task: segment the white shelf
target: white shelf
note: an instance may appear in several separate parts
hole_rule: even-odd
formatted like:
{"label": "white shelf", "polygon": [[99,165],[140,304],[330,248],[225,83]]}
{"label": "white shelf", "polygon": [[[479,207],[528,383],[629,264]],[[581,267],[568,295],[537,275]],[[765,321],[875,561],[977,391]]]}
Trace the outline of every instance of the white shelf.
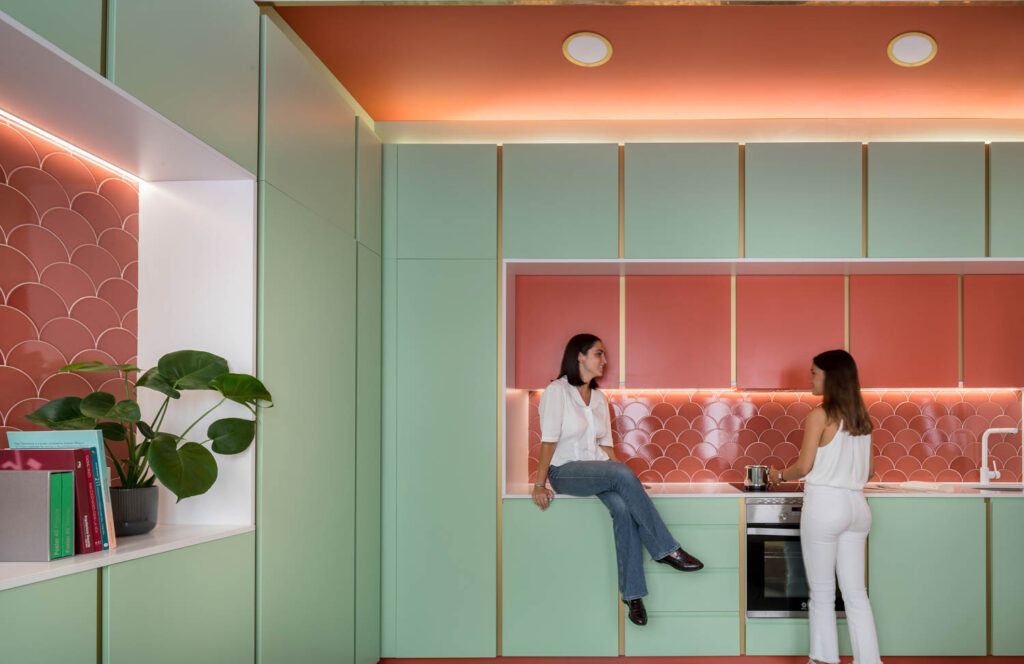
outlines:
{"label": "white shelf", "polygon": [[158,527],[149,533],[120,539],[115,549],[96,553],[78,555],[49,562],[0,562],[0,591],[112,565],[253,531],[256,527],[252,525],[198,526],[168,525]]}

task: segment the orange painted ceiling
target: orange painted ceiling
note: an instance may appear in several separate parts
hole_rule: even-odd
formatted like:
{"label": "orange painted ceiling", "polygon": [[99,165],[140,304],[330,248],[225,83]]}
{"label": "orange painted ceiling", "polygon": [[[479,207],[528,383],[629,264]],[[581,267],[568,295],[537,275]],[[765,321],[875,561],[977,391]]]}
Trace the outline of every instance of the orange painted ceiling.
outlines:
{"label": "orange painted ceiling", "polygon": [[[761,5],[676,6],[626,5],[499,6],[407,5],[375,6],[279,6],[278,11],[376,121],[778,118],[1024,118],[1024,5],[883,6]],[[575,67],[562,56],[562,40],[574,31],[595,31],[610,39],[615,53],[607,64],[594,68]],[[910,68],[894,65],[885,52],[890,39],[905,31],[927,32],[938,41],[938,55],[926,66]]]}

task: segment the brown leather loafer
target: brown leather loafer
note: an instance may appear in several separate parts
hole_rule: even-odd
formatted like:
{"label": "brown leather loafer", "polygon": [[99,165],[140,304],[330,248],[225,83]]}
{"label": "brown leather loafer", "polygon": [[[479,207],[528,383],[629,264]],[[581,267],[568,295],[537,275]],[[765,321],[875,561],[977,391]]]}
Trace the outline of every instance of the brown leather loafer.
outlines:
{"label": "brown leather loafer", "polygon": [[623,600],[623,603],[628,607],[628,617],[631,622],[639,626],[647,625],[648,619],[647,614],[642,599],[637,598],[630,600]]}
{"label": "brown leather loafer", "polygon": [[698,571],[704,567],[703,563],[683,550],[682,548],[678,548],[677,550],[665,557],[656,561],[670,566],[679,571]]}

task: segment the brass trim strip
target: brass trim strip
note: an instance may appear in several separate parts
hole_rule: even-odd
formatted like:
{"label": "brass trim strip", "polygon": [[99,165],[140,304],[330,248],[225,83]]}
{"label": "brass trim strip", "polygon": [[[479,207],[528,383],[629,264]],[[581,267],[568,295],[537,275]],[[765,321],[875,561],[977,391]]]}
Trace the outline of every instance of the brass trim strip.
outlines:
{"label": "brass trim strip", "polygon": [[503,453],[502,445],[504,381],[502,345],[503,341],[503,268],[502,257],[503,253],[502,240],[503,221],[502,214],[502,180],[503,176],[502,157],[502,146],[498,145],[496,150],[497,170],[496,258],[497,286],[497,386],[496,473],[496,657],[502,656],[503,617],[502,610],[502,513],[502,475]]}
{"label": "brass trim strip", "polygon": [[[625,276],[620,274],[619,283],[619,346],[618,351],[619,367],[618,386],[621,388],[626,386],[626,291]],[[625,164],[624,145],[619,144],[618,149],[618,258],[625,259],[625,215],[624,208],[625,188],[624,184]]]}
{"label": "brass trim strip", "polygon": [[984,500],[986,515],[986,656],[992,656],[992,511],[991,498],[987,497]]}
{"label": "brass trim strip", "polygon": [[957,315],[958,337],[958,387],[964,388],[964,316],[963,293],[963,275],[957,275]]}
{"label": "brass trim strip", "polygon": [[732,388],[736,388],[737,384],[737,277],[734,273],[730,278],[730,379]]}
{"label": "brass trim strip", "polygon": [[984,235],[985,239],[984,252],[985,257],[991,257],[990,226],[990,188],[991,144],[986,141],[984,153],[984,179],[985,187],[984,210]]}
{"label": "brass trim strip", "polygon": [[104,624],[103,619],[103,600],[104,596],[103,589],[103,567],[96,568],[96,580],[97,584],[96,589],[96,632],[97,636],[96,647],[96,663],[103,662],[103,651],[104,635],[103,628]]}
{"label": "brass trim strip", "polygon": [[745,498],[741,497],[739,501],[739,573],[739,652],[741,656],[745,655],[746,635],[745,629],[746,587],[746,543]]}
{"label": "brass trim strip", "polygon": [[844,275],[844,348],[849,354],[850,350],[851,319],[850,314],[850,275]]}
{"label": "brass trim strip", "polygon": [[621,597],[621,593],[617,593],[618,603],[618,656],[622,657],[625,656],[625,606],[622,601]]}
{"label": "brass trim strip", "polygon": [[862,258],[868,258],[868,143],[862,143],[862,242]]}
{"label": "brass trim strip", "polygon": [[620,388],[626,387],[626,275],[619,275],[619,347],[618,351],[619,363],[619,369],[618,384]]}
{"label": "brass trim strip", "polygon": [[738,258],[745,258],[745,144],[740,143],[738,147],[738,166],[739,170],[738,179],[738,221],[739,225],[738,230]]}

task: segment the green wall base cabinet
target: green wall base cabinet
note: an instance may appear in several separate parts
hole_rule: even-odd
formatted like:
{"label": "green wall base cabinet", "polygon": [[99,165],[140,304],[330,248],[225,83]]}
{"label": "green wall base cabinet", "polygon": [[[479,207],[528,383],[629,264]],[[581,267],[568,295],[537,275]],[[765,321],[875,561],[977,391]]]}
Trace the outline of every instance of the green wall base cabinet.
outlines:
{"label": "green wall base cabinet", "polygon": [[1024,608],[1024,568],[1021,563],[1024,546],[1024,501],[1019,498],[990,499],[991,507],[991,654],[1003,656],[1013,655],[1024,656],[1024,629],[1022,629]]}
{"label": "green wall base cabinet", "polygon": [[879,498],[868,500],[874,517],[868,547],[869,592],[882,655],[986,655],[986,518],[984,501],[976,498]]}
{"label": "green wall base cabinet", "polygon": [[502,531],[502,656],[616,656],[618,648],[617,574],[611,522],[607,509],[596,499],[557,498],[544,513],[529,499],[506,499],[503,504]]}
{"label": "green wall base cabinet", "polygon": [[[809,627],[807,618],[763,618],[761,619],[747,619],[746,624],[746,645],[745,654],[750,655],[783,655],[806,656],[809,650]],[[847,621],[840,618],[837,622],[840,655],[848,655],[852,654]]]}
{"label": "green wall base cabinet", "polygon": [[254,595],[255,533],[247,533],[110,566],[103,570],[103,664],[134,664],[143,660],[149,664],[192,662],[208,662],[250,664],[254,661],[255,600]]}
{"label": "green wall base cabinet", "polygon": [[97,571],[91,570],[0,592],[0,661],[21,664],[60,664],[95,663],[97,656]]}

